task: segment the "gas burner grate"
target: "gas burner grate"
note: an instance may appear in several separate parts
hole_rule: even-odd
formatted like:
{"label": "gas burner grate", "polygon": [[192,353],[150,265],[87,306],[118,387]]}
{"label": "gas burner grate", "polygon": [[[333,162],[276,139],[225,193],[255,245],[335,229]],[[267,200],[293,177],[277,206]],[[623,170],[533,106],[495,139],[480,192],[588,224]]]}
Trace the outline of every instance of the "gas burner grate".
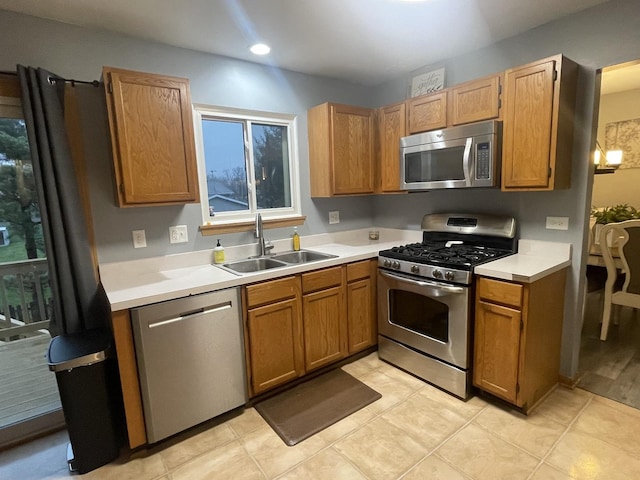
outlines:
{"label": "gas burner grate", "polygon": [[380,255],[398,259],[428,264],[428,263],[452,265],[466,267],[470,267],[512,253],[511,251],[486,247],[477,245],[466,245],[456,243],[446,247],[447,242],[423,242],[394,247],[386,251],[380,252]]}

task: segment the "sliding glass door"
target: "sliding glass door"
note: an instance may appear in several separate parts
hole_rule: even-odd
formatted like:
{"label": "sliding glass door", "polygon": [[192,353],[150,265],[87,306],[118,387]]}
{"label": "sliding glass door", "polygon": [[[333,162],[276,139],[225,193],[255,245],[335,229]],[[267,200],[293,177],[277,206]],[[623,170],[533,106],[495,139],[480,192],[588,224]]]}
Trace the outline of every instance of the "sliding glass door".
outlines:
{"label": "sliding glass door", "polygon": [[54,372],[48,370],[46,354],[50,336],[48,328],[52,310],[52,297],[49,285],[46,253],[27,137],[21,110],[17,78],[3,75],[0,79],[0,386],[0,446],[9,444],[64,424]]}

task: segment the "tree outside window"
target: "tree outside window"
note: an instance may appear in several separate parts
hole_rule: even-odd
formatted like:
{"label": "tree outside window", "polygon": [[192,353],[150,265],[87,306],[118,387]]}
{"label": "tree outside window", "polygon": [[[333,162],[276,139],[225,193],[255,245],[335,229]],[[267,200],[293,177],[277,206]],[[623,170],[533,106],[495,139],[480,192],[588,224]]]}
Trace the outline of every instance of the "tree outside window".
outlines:
{"label": "tree outside window", "polygon": [[5,246],[14,245],[10,248],[0,248],[0,262],[7,262],[19,260],[40,258],[45,256],[43,239],[38,205],[29,148],[24,121],[14,119],[0,118],[0,225],[4,226],[9,238],[5,240]]}

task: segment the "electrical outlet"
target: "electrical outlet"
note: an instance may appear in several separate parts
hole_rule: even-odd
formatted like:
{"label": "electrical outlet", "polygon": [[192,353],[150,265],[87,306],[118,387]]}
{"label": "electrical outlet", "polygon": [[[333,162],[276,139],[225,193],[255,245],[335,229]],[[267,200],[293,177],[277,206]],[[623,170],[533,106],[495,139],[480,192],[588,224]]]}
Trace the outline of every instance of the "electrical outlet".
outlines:
{"label": "electrical outlet", "polygon": [[329,214],[329,224],[336,224],[340,223],[339,211],[330,211]]}
{"label": "electrical outlet", "polygon": [[551,217],[547,216],[546,219],[546,229],[568,230],[569,222],[569,217]]}
{"label": "electrical outlet", "polygon": [[135,248],[143,248],[147,246],[146,241],[145,230],[134,230],[133,232],[132,230],[133,246]]}
{"label": "electrical outlet", "polygon": [[180,243],[184,243],[188,241],[187,225],[180,225],[178,226],[173,226],[169,227],[169,235],[171,244]]}

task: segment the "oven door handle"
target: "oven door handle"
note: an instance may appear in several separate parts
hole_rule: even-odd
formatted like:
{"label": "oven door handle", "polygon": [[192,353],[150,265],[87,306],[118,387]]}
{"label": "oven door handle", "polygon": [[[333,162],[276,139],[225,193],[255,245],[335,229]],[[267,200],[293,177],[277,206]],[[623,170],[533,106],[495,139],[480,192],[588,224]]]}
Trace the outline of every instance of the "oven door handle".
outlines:
{"label": "oven door handle", "polygon": [[397,275],[380,270],[379,271],[380,275],[392,279],[401,281],[406,282],[419,287],[427,287],[436,288],[443,292],[456,294],[465,293],[466,290],[465,287],[459,287],[447,285],[440,283],[425,281],[420,281]]}

